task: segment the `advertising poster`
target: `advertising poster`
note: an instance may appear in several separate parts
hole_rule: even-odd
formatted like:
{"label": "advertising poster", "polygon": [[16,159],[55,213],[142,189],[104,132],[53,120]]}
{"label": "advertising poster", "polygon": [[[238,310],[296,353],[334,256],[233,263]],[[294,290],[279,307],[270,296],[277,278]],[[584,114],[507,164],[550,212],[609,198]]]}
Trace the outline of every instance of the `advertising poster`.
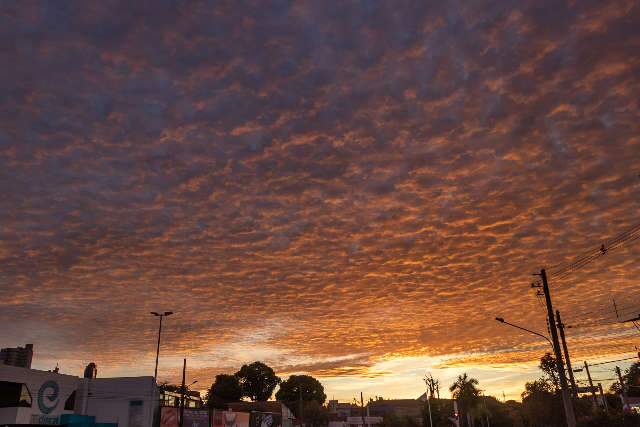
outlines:
{"label": "advertising poster", "polygon": [[281,415],[277,414],[257,412],[251,412],[250,427],[281,427],[282,423]]}
{"label": "advertising poster", "polygon": [[160,427],[178,427],[179,423],[178,422],[179,411],[178,408],[168,407],[161,407],[160,420]]}
{"label": "advertising poster", "polygon": [[212,427],[250,427],[250,414],[248,413],[228,411],[223,411],[215,410],[212,417]]}
{"label": "advertising poster", "polygon": [[205,409],[185,409],[184,414],[184,420],[183,427],[209,427],[209,412]]}

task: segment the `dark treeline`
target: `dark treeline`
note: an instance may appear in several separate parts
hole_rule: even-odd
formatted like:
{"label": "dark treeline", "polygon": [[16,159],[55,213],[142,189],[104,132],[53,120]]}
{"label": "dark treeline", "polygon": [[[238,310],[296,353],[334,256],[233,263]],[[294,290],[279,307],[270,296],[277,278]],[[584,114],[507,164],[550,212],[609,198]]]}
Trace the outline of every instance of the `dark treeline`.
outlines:
{"label": "dark treeline", "polygon": [[[445,391],[450,393],[451,399],[441,398],[440,382],[430,374],[424,378],[427,391],[421,410],[421,417],[413,417],[391,413],[384,415],[382,427],[415,427],[420,426],[451,427],[457,415],[460,427],[566,427],[563,406],[555,360],[548,352],[540,361],[541,376],[536,380],[526,383],[521,402],[513,400],[501,401],[491,396],[483,395],[478,381],[463,373]],[[224,408],[227,403],[242,400],[265,401],[271,398],[278,384],[279,388],[275,395],[275,399],[284,403],[298,416],[298,411],[303,410],[306,424],[315,427],[327,426],[330,415],[325,404],[326,398],[322,384],[316,379],[307,375],[292,375],[284,381],[276,375],[273,369],[261,362],[244,365],[234,374],[218,374],[205,399],[209,407]],[[599,397],[594,401],[590,393],[573,400],[578,427],[640,427],[640,416],[623,410],[621,392],[623,387],[629,397],[640,397],[640,362],[636,362],[623,374],[623,385],[616,381],[604,394],[604,401]]]}
{"label": "dark treeline", "polygon": [[[562,427],[566,426],[563,406],[555,360],[551,354],[547,354],[541,358],[539,367],[542,374],[539,379],[525,383],[525,390],[521,393],[522,403],[514,400],[502,402],[491,396],[483,396],[477,380],[469,377],[465,374],[459,376],[449,389],[453,398],[457,403],[460,427]],[[581,396],[573,400],[578,427],[640,427],[640,416],[628,411],[623,411],[621,393],[623,386],[629,397],[640,397],[640,362],[636,362],[623,374],[623,385],[616,381],[604,394],[604,403],[598,393],[595,402],[591,394]],[[422,425],[429,426],[429,405],[431,410],[431,419],[434,427],[452,426],[453,402],[445,399],[438,399],[440,385],[430,376],[425,378],[430,405],[424,403]],[[403,419],[385,420],[385,426],[410,427],[421,424],[406,417]]]}

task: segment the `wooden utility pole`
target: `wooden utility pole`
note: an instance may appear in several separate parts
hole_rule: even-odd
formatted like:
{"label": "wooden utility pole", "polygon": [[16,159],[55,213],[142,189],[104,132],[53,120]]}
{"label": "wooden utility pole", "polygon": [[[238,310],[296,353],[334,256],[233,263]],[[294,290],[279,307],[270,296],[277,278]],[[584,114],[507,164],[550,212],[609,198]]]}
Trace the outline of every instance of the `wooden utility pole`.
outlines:
{"label": "wooden utility pole", "polygon": [[590,387],[594,406],[597,407],[597,402],[596,395],[592,379],[590,374],[588,362],[584,361],[585,372],[586,372]]}
{"label": "wooden utility pole", "polygon": [[543,284],[543,292],[545,297],[547,312],[553,345],[560,384],[561,388],[563,403],[567,425],[569,427],[576,427],[576,420],[574,410],[569,391],[560,347],[551,298],[545,269],[542,269],[540,274]]}
{"label": "wooden utility pole", "polygon": [[363,394],[361,391],[361,410],[362,426],[365,427],[365,412],[363,400]]}
{"label": "wooden utility pole", "polygon": [[158,334],[157,347],[155,366],[154,375],[154,382],[158,383],[157,382],[158,365],[159,359],[160,344],[162,328],[162,321],[164,316],[165,315],[161,314],[159,315],[160,319]]}
{"label": "wooden utility pole", "polygon": [[601,400],[602,398],[603,406],[606,414],[607,413],[608,415],[608,404],[606,398],[606,397],[603,392],[602,384],[598,382],[598,386],[600,394]]}
{"label": "wooden utility pole", "polygon": [[300,425],[303,426],[304,426],[303,419],[303,409],[302,390],[300,383],[298,387],[299,393],[299,409]]}
{"label": "wooden utility pole", "polygon": [[571,363],[568,349],[564,332],[565,326],[562,322],[559,310],[556,310],[557,324],[559,331],[563,349],[565,360],[571,386],[572,392],[573,397],[577,399],[577,389],[575,381]]}
{"label": "wooden utility pole", "polygon": [[180,427],[184,427],[184,412],[185,402],[186,386],[185,382],[186,366],[186,358],[184,358],[183,361],[182,383],[181,388],[180,413],[179,426]]}
{"label": "wooden utility pole", "polygon": [[626,389],[621,373],[620,369],[617,365],[615,369],[620,383],[623,403],[623,413],[624,415],[625,406],[628,410],[629,409]]}

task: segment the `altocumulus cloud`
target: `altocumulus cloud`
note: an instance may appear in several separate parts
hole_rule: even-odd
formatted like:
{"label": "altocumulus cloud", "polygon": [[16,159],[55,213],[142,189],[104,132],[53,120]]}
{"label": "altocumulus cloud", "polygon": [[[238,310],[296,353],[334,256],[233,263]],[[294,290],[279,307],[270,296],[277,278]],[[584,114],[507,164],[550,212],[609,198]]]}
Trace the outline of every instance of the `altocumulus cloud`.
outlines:
{"label": "altocumulus cloud", "polygon": [[[451,357],[450,364],[508,364],[534,361],[545,345],[493,323],[496,314],[545,330],[543,313],[527,287],[534,270],[564,261],[635,222],[639,205],[640,110],[640,10],[636,1],[306,2],[143,2],[13,2],[0,5],[0,48],[4,65],[0,71],[0,317],[2,346],[34,341],[45,360],[63,360],[75,370],[91,359],[114,371],[150,372],[156,323],[147,313],[161,308],[178,312],[167,324],[163,353],[169,373],[188,352],[202,372],[230,371],[254,356],[253,350],[283,372],[305,371],[323,375],[393,375],[366,371],[379,359],[400,356]],[[559,307],[570,316],[609,302],[612,290],[621,295],[636,287],[638,250],[630,247],[555,286]],[[606,354],[624,346],[626,329],[615,329],[619,337],[603,341],[604,330],[574,332],[577,356]]]}

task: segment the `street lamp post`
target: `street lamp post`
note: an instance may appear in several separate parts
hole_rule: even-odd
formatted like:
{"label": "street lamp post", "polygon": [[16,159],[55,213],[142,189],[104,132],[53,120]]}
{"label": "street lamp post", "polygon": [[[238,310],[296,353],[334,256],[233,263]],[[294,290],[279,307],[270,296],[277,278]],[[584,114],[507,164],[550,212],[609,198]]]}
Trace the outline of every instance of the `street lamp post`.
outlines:
{"label": "street lamp post", "polygon": [[149,313],[157,317],[160,317],[158,336],[157,345],[156,359],[155,364],[154,378],[154,382],[157,382],[158,364],[159,358],[160,342],[161,338],[162,324],[163,317],[172,315],[174,313],[172,312],[168,311],[163,313],[153,312]]}
{"label": "street lamp post", "polygon": [[528,329],[511,323],[504,320],[504,318],[498,317],[494,319],[499,322],[513,327],[530,333],[543,338],[550,344],[553,349],[553,345],[551,342],[549,338],[542,334]]}

